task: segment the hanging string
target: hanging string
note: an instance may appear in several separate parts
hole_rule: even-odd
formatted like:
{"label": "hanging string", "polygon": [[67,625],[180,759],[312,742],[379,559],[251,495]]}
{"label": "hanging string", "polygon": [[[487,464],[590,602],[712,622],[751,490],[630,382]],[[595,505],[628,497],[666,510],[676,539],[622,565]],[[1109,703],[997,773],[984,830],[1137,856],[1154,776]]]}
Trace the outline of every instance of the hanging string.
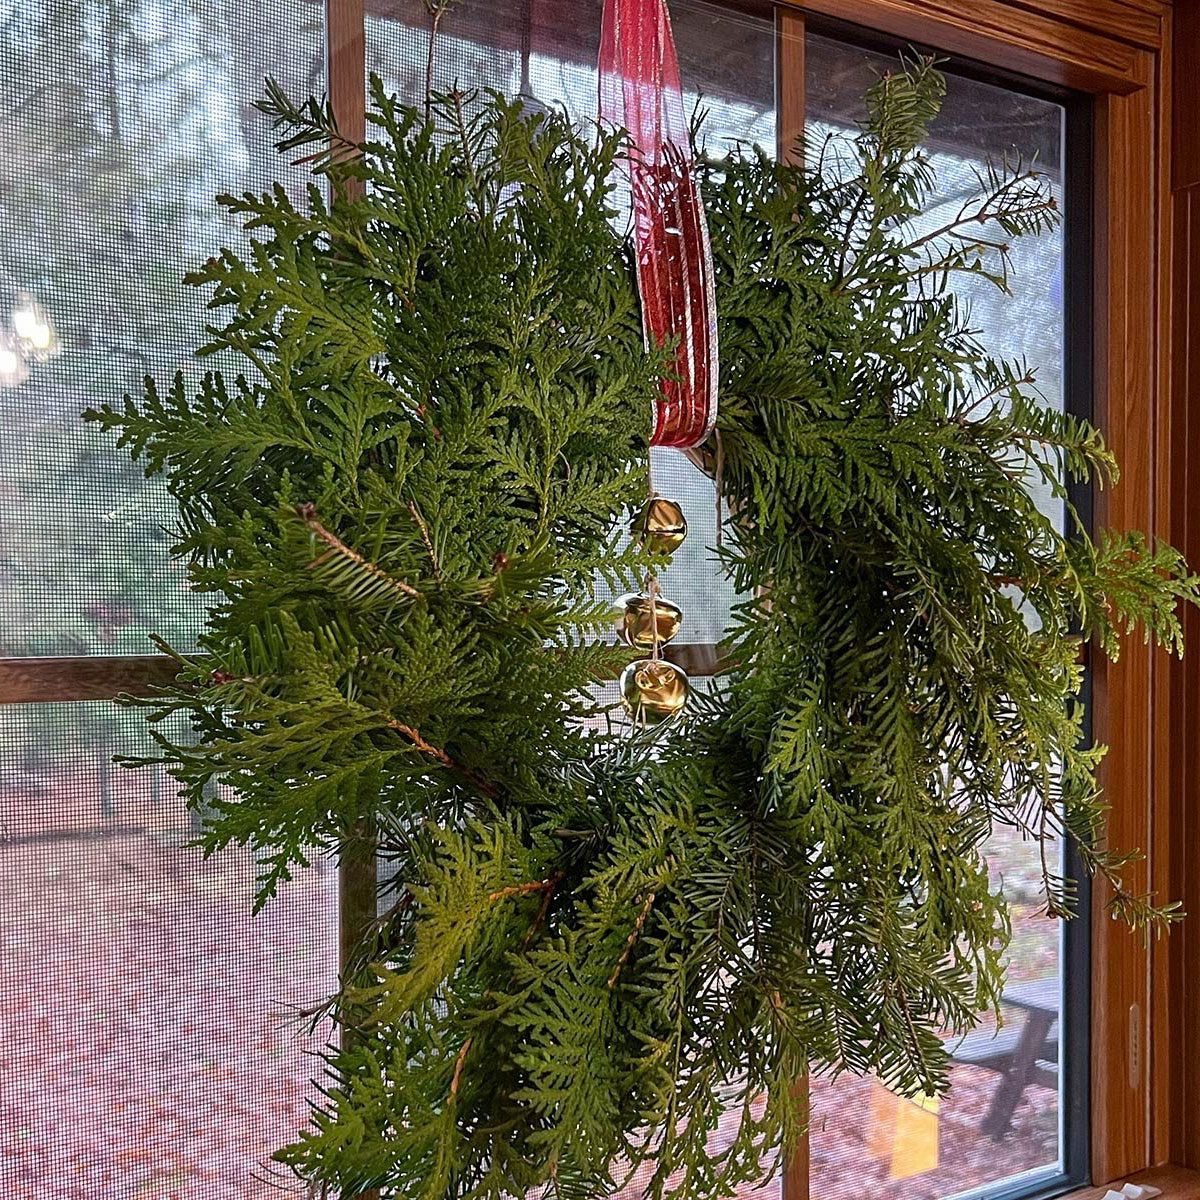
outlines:
{"label": "hanging string", "polygon": [[714,474],[716,518],[716,547],[718,551],[722,549],[723,543],[723,489],[724,455],[723,442],[719,428],[715,433],[716,450]]}
{"label": "hanging string", "polygon": [[[659,587],[657,578],[652,571],[646,574],[645,586],[649,604],[649,616],[652,642],[651,649],[651,658],[657,661],[660,657],[661,652],[658,628],[657,599]],[[649,449],[647,460],[647,504],[652,503],[657,494],[654,484],[653,469],[653,449]]]}
{"label": "hanging string", "polygon": [[533,14],[532,10],[533,0],[525,0],[524,7],[520,50],[521,68],[519,94],[522,98],[533,98],[533,91],[531,77],[532,35]]}

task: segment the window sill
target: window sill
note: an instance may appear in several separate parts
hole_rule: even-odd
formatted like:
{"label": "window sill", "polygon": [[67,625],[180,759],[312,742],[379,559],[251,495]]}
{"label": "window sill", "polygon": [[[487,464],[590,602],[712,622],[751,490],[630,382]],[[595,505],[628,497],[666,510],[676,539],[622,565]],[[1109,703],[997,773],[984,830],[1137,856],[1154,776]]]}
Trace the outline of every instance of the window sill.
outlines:
{"label": "window sill", "polygon": [[1161,1200],[1200,1200],[1200,1172],[1172,1166],[1164,1166],[1141,1172],[1103,1187],[1085,1189],[1071,1193],[1061,1200],[1099,1200],[1111,1186],[1117,1189],[1126,1181],[1152,1185],[1162,1190]]}

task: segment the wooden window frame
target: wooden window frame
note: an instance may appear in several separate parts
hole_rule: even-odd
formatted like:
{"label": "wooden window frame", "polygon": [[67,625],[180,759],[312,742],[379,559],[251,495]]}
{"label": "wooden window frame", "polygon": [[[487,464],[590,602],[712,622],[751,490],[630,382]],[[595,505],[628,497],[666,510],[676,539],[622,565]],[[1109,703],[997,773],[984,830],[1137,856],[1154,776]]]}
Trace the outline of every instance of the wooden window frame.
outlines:
{"label": "wooden window frame", "polygon": [[[1186,69],[1173,76],[1172,65],[1200,63],[1200,0],[846,0],[781,0],[776,6],[781,144],[786,152],[802,127],[805,17],[839,20],[1093,96],[1094,318],[1091,334],[1096,418],[1122,466],[1121,485],[1096,499],[1098,525],[1149,530],[1181,547],[1200,566],[1200,90]],[[1144,847],[1148,855],[1135,882],[1164,898],[1179,899],[1193,915],[1169,937],[1148,945],[1116,923],[1102,919],[1105,889],[1095,887],[1091,981],[1091,1178],[1101,1187],[1076,1193],[1081,1200],[1102,1194],[1103,1185],[1147,1169],[1172,1200],[1200,1199],[1200,1116],[1200,1066],[1200,874],[1188,861],[1200,845],[1200,807],[1189,794],[1200,774],[1200,738],[1191,730],[1200,714],[1200,617],[1189,612],[1185,620],[1192,656],[1182,665],[1132,640],[1115,666],[1096,661],[1093,683],[1093,735],[1111,748],[1103,770],[1114,845]],[[0,659],[0,704],[110,699],[122,693],[143,693],[170,677],[170,661],[156,656]],[[326,0],[328,89],[340,122],[353,138],[362,134],[365,102],[365,17],[363,0]],[[344,949],[373,914],[375,881],[369,829],[342,861],[340,914]],[[790,1153],[783,1186],[785,1200],[808,1200],[807,1145]],[[711,647],[681,648],[693,671],[711,670]]]}

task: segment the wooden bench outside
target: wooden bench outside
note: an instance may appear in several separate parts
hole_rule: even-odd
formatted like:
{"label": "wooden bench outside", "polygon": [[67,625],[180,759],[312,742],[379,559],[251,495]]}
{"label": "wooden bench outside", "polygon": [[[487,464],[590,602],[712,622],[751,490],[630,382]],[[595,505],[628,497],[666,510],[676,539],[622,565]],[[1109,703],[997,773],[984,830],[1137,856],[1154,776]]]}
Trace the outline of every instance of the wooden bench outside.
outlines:
{"label": "wooden bench outside", "polygon": [[1008,1130],[1015,1110],[1026,1088],[1032,1084],[1057,1089],[1059,1038],[1058,1014],[1061,989],[1057,977],[1014,986],[1003,993],[1002,1004],[1024,1011],[1026,1019],[1019,1025],[1007,1025],[994,1033],[972,1033],[951,1046],[952,1061],[996,1072],[1001,1078],[980,1126],[980,1130],[999,1142]]}

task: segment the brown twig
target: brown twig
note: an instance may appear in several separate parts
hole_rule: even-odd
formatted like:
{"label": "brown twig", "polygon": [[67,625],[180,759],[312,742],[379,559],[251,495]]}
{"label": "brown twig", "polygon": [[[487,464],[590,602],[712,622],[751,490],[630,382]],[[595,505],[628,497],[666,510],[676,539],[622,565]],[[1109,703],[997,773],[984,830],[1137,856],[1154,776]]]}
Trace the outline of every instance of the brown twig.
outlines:
{"label": "brown twig", "polygon": [[539,910],[532,925],[522,940],[522,951],[529,949],[545,921],[557,886],[564,877],[563,872],[557,872],[547,881],[549,885],[545,889]]}
{"label": "brown twig", "polygon": [[927,1060],[909,1007],[907,991],[902,980],[896,976],[891,981],[885,984],[886,990],[894,996],[898,1003],[904,1018],[906,1033],[914,1059],[927,1074]]}
{"label": "brown twig", "polygon": [[388,728],[401,734],[409,740],[416,748],[452,770],[464,770],[444,750],[426,741],[418,731],[412,727],[394,719],[389,719],[386,724]]}
{"label": "brown twig", "polygon": [[560,874],[544,880],[525,883],[506,887],[493,892],[488,895],[489,904],[517,895],[524,895],[536,892],[544,892],[553,889],[561,878]]}
{"label": "brown twig", "polygon": [[[310,502],[297,506],[296,513],[316,538],[326,544],[334,552],[350,560],[387,586],[411,598],[419,598],[421,593],[407,582],[394,578],[383,569],[354,550],[321,524],[316,515],[315,508]],[[312,569],[329,559],[328,553],[320,556],[308,565]]]}
{"label": "brown twig", "polygon": [[[1004,210],[988,207],[1009,191],[1017,182],[1027,182],[1036,176],[1037,172],[1025,172],[1019,176],[1015,176],[998,191],[982,201],[983,207],[974,212],[967,211],[967,207],[962,208],[955,219],[926,233],[909,244],[908,250],[914,249],[948,236],[960,229],[973,224],[984,225],[1004,215]],[[1057,211],[1057,201],[1051,197],[1020,210],[1022,214]]]}
{"label": "brown twig", "polygon": [[959,424],[965,424],[970,414],[981,405],[1008,390],[1014,390],[1022,386],[1032,385],[1036,380],[1035,376],[1032,371],[1027,371],[1021,377],[1013,379],[1005,379],[976,398],[965,408],[954,414],[952,419]]}
{"label": "brown twig", "polygon": [[495,786],[455,760],[443,749],[430,743],[413,727],[394,719],[387,719],[385,723],[387,728],[399,733],[411,742],[413,746],[439,763],[467,780],[483,794],[493,798],[498,794]]}
{"label": "brown twig", "polygon": [[289,1015],[290,1019],[299,1022],[305,1021],[318,1017],[331,1017],[337,1004],[337,996],[333,996],[325,998],[316,1004],[308,1007],[294,1009]]}
{"label": "brown twig", "polygon": [[423,543],[430,559],[433,573],[436,578],[441,578],[440,565],[434,547],[428,526],[414,501],[409,500],[407,506],[421,534]]}
{"label": "brown twig", "polygon": [[473,1044],[473,1037],[468,1037],[461,1047],[456,1059],[453,1075],[450,1087],[450,1098],[455,1098],[458,1092],[467,1056]]}
{"label": "brown twig", "polygon": [[362,147],[340,134],[330,133],[328,137],[328,145],[324,148],[313,153],[292,160],[292,166],[299,166],[314,162],[327,157],[332,164],[339,165],[349,161],[362,153]]}
{"label": "brown twig", "polygon": [[614,989],[621,973],[629,959],[635,944],[645,924],[656,897],[654,892],[648,893],[632,929],[626,940],[623,950],[607,981],[608,990]]}
{"label": "brown twig", "polygon": [[431,112],[435,55],[435,49],[442,19],[456,0],[426,0],[426,7],[431,17],[431,27],[427,55],[425,79],[425,119],[429,120]]}

